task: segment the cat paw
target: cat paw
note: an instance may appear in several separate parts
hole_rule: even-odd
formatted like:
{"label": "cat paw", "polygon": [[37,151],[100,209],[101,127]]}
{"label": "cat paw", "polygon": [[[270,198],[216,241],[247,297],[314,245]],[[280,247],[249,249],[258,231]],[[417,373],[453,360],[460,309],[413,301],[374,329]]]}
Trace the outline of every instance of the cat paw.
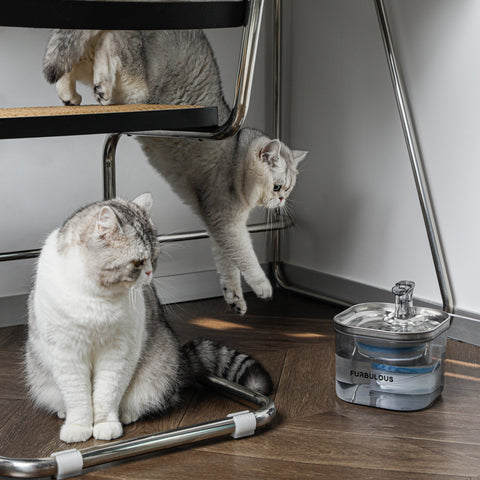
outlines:
{"label": "cat paw", "polygon": [[226,287],[223,288],[224,297],[227,303],[234,312],[241,315],[245,314],[247,310],[247,306],[242,294],[238,294],[234,291],[230,290]]}
{"label": "cat paw", "polygon": [[123,428],[121,422],[110,421],[112,422],[104,422],[96,423],[93,428],[93,435],[95,439],[102,440],[109,440],[117,438],[121,436],[123,432]]}
{"label": "cat paw", "polygon": [[100,84],[96,84],[94,87],[94,95],[96,99],[97,102],[103,105],[107,105],[111,103],[112,99],[111,96],[111,92],[109,92],[107,88],[101,83]]}
{"label": "cat paw", "polygon": [[71,423],[66,423],[62,425],[60,432],[60,440],[66,443],[70,443],[83,442],[89,439],[92,435],[92,426],[75,424]]}
{"label": "cat paw", "polygon": [[230,303],[229,305],[232,310],[236,313],[240,315],[244,315],[246,313],[247,309],[246,303],[243,299],[241,302],[234,303]]}
{"label": "cat paw", "polygon": [[82,97],[76,92],[70,96],[66,97],[60,97],[60,99],[64,104],[66,106],[73,106],[80,105],[82,100]]}
{"label": "cat paw", "polygon": [[80,96],[72,83],[70,74],[64,74],[56,83],[56,87],[57,93],[61,101],[67,106],[72,105],[79,105],[82,100],[81,94]]}
{"label": "cat paw", "polygon": [[258,282],[252,282],[250,285],[257,296],[258,297],[262,299],[268,299],[272,297],[273,291],[272,287],[269,281],[265,278]]}
{"label": "cat paw", "polygon": [[121,423],[125,425],[127,425],[135,422],[139,419],[139,415],[138,415],[133,412],[125,411],[127,412],[122,412],[121,417]]}

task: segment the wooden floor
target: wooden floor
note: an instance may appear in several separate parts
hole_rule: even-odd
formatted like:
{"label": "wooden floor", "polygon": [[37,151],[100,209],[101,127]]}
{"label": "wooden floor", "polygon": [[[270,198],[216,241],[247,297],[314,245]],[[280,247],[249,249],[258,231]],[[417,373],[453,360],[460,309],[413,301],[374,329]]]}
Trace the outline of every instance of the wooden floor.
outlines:
{"label": "wooden floor", "polygon": [[[274,399],[279,413],[273,423],[252,437],[236,440],[227,438],[146,456],[86,472],[81,478],[94,479],[177,479],[221,479],[226,480],[269,479],[480,479],[480,348],[449,340],[445,391],[440,399],[432,408],[418,412],[400,413],[344,403],[336,397],[334,386],[334,335],[332,318],[338,309],[278,290],[273,302],[262,302],[249,295],[247,316],[240,317],[228,312],[222,299],[216,299],[181,304],[168,308],[169,319],[183,341],[198,336],[220,340],[256,356],[270,371],[275,383]],[[31,408],[21,381],[21,352],[25,334],[24,327],[11,327],[0,330],[0,454],[9,457],[39,457],[68,447],[57,439],[61,421]],[[215,419],[242,408],[230,400],[206,392],[192,395],[181,406],[163,418],[152,418],[126,427],[125,438]],[[91,441],[75,446],[79,448],[103,442]]]}

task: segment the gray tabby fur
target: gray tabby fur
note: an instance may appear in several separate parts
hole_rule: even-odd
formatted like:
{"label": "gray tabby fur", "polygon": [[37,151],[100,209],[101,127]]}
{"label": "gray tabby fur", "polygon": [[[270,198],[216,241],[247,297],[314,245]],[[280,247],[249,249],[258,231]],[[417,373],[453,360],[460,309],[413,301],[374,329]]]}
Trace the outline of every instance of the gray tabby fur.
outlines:
{"label": "gray tabby fur", "polygon": [[158,248],[155,229],[149,216],[152,200],[150,194],[143,194],[132,202],[120,199],[96,203],[81,209],[48,237],[39,257],[35,282],[29,300],[29,325],[26,352],[26,375],[32,398],[38,406],[65,419],[59,437],[66,442],[84,441],[93,436],[98,439],[109,440],[122,434],[122,424],[128,424],[149,413],[161,412],[180,401],[183,388],[207,374],[213,373],[263,393],[269,393],[272,387],[270,378],[261,365],[252,358],[229,347],[207,340],[194,340],[181,347],[176,336],[164,316],[152,282],[152,271],[157,262]]}
{"label": "gray tabby fur", "polygon": [[[296,181],[298,163],[305,157],[306,152],[291,150],[279,140],[272,140],[258,130],[244,127],[237,135],[220,141],[212,140],[137,137],[151,165],[164,176],[174,190],[203,220],[211,237],[213,254],[226,302],[239,313],[246,313],[246,306],[241,285],[241,274],[259,298],[269,298],[272,294],[272,288],[256,257],[246,225],[249,214],[254,207],[282,208]],[[60,99],[66,104],[80,104],[81,98],[74,88],[77,80],[93,86],[95,98],[100,104],[149,103],[217,106],[220,124],[228,118],[230,109],[224,98],[217,64],[209,42],[202,31],[88,31],[56,30],[51,33],[44,59],[44,72],[48,82],[55,83]]]}

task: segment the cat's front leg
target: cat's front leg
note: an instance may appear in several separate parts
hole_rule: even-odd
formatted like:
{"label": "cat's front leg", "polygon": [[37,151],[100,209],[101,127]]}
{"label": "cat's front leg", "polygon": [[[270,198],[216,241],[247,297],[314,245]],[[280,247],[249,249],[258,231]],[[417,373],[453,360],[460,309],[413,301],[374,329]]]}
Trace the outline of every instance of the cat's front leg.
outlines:
{"label": "cat's front leg", "polygon": [[111,347],[98,355],[94,368],[94,390],[93,394],[94,416],[94,422],[93,435],[96,439],[109,440],[122,436],[123,428],[119,418],[119,407],[123,396],[133,375],[138,355],[133,354],[125,344],[112,345]]}
{"label": "cat's front leg", "polygon": [[[92,435],[93,429],[93,414],[91,398],[91,387],[90,370],[81,359],[75,360],[70,358],[68,362],[56,361],[54,365],[54,376],[59,387],[65,406],[65,421],[60,430],[60,439],[67,443],[87,441]],[[55,357],[61,357],[61,355],[55,354]]]}
{"label": "cat's front leg", "polygon": [[113,100],[113,92],[115,85],[117,68],[119,61],[118,57],[112,53],[114,49],[113,33],[109,32],[104,34],[97,45],[93,69],[93,75],[94,95],[97,102],[103,105],[111,104]]}
{"label": "cat's front leg", "polygon": [[243,222],[231,225],[226,229],[224,225],[211,229],[211,235],[224,255],[239,269],[245,280],[259,298],[266,299],[272,297],[272,286],[265,274],[259,263],[256,255],[245,223]]}
{"label": "cat's front leg", "polygon": [[221,284],[223,295],[228,305],[237,313],[242,315],[246,313],[247,307],[243,294],[241,283],[241,275],[239,270],[231,261],[227,256],[223,254],[222,250],[212,238],[212,252]]}
{"label": "cat's front leg", "polygon": [[254,292],[259,298],[264,299],[271,299],[273,292],[272,286],[266,275],[262,268],[258,265],[259,268],[246,269],[243,275],[246,281],[250,286]]}
{"label": "cat's front leg", "polygon": [[73,72],[68,72],[61,77],[56,83],[56,89],[59,97],[64,104],[68,106],[71,105],[79,105],[82,99],[81,95],[76,91],[76,80],[75,76]]}

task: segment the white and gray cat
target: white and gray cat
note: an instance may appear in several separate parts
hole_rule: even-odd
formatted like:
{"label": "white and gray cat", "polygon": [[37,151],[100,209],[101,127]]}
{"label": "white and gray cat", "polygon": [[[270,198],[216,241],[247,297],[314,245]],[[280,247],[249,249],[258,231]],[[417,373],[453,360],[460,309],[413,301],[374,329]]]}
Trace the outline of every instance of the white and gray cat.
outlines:
{"label": "white and gray cat", "polygon": [[[246,225],[249,214],[254,207],[282,208],[296,181],[298,163],[305,157],[307,152],[291,150],[279,140],[272,140],[258,130],[243,128],[237,135],[223,140],[210,140],[137,137],[152,166],[164,176],[174,190],[203,220],[211,237],[213,254],[226,302],[241,314],[247,312],[241,285],[241,274],[259,298],[269,298],[272,294],[272,287],[256,257]],[[92,85],[96,99],[100,104],[135,103],[192,104],[218,107],[219,120],[222,124],[228,117],[230,110],[224,98],[217,63],[208,40],[202,31],[94,31],[54,30],[50,36],[44,59],[44,72],[48,82],[55,83],[60,99],[67,105],[81,103],[81,98],[75,87],[77,80]]]}
{"label": "white and gray cat", "polygon": [[162,313],[162,309],[151,281],[157,260],[158,248],[155,229],[149,216],[152,200],[151,194],[144,194],[132,201],[117,199],[92,204],[80,210],[49,235],[39,257],[35,282],[29,300],[28,337],[26,349],[26,372],[31,394],[37,405],[65,419],[59,438],[66,442],[84,441],[91,437],[108,440],[122,435],[122,424],[128,424],[148,413],[163,411],[180,400],[183,388],[207,373],[213,373],[263,393],[269,393],[272,387],[271,379],[262,366],[251,357],[209,340],[194,340],[180,347],[176,337]]}

